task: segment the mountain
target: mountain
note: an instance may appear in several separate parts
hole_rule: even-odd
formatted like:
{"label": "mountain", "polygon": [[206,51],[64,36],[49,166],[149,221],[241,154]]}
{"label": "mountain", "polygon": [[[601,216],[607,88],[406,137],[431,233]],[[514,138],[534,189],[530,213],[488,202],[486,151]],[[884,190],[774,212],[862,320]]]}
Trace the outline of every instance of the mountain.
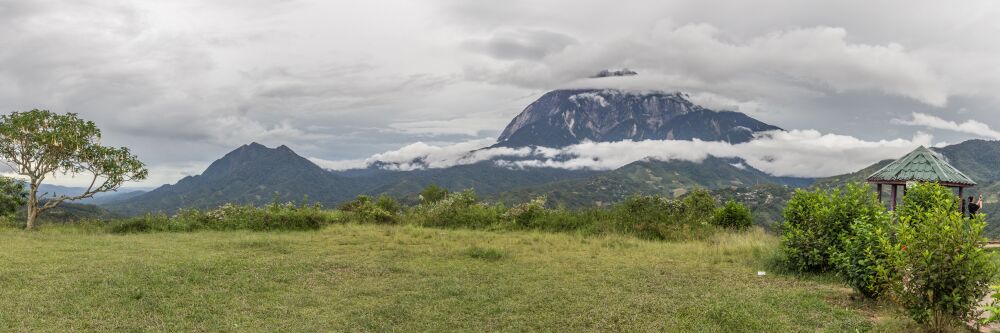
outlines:
{"label": "mountain", "polygon": [[728,111],[714,111],[694,104],[682,93],[645,92],[641,93],[612,89],[575,89],[550,91],[528,106],[510,122],[499,137],[497,146],[508,147],[540,146],[549,147],[562,147],[587,141],[608,142],[627,140],[683,140],[724,141],[732,143],[740,143],[750,141],[756,132],[777,130],[781,128],[761,122],[741,113]]}
{"label": "mountain", "polygon": [[166,185],[136,197],[106,205],[110,211],[128,214],[138,214],[151,211],[173,212],[182,207],[201,208],[212,208],[227,203],[252,204],[265,204],[276,199],[282,202],[291,201],[302,201],[306,196],[310,202],[333,204],[344,200],[361,191],[361,187],[354,180],[333,174],[323,169],[284,146],[271,149],[256,142],[240,147],[212,163],[201,175],[185,177],[173,185]]}

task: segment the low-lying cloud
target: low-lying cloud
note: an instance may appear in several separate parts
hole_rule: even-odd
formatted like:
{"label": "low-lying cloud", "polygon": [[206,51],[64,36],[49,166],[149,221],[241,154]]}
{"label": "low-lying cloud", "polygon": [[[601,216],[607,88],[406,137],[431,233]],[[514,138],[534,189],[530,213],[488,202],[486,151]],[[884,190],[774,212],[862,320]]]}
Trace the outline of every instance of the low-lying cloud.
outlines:
{"label": "low-lying cloud", "polygon": [[324,167],[336,170],[345,170],[374,166],[386,169],[404,171],[431,168],[444,168],[487,161],[509,168],[545,168],[613,170],[638,160],[649,159],[665,161],[675,160],[700,162],[709,156],[742,158],[750,166],[776,176],[809,177],[824,177],[853,172],[885,159],[897,158],[919,146],[932,146],[933,136],[920,132],[910,139],[868,141],[850,136],[823,133],[813,130],[760,132],[757,138],[747,143],[733,144],[722,142],[666,140],[603,142],[588,142],[561,148],[534,147],[530,148],[493,148],[477,149],[494,143],[491,139],[481,139],[450,145],[437,146],[424,143],[415,143],[399,149],[375,155],[365,160],[337,161],[312,160]]}

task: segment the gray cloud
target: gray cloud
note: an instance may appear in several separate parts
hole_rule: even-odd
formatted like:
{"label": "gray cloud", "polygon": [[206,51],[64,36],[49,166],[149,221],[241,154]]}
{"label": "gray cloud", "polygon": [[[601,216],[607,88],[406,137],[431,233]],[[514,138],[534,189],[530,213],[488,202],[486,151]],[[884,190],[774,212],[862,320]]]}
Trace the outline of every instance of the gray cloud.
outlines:
{"label": "gray cloud", "polygon": [[[974,118],[990,129],[1000,127],[993,114],[1000,106],[1000,46],[992,40],[1000,31],[995,23],[1000,7],[989,1],[971,1],[942,8],[937,4],[897,0],[808,2],[777,0],[758,2],[649,0],[622,2],[560,0],[532,1],[391,0],[387,2],[253,1],[0,0],[0,105],[7,111],[40,108],[77,113],[100,124],[107,143],[132,147],[154,169],[150,185],[175,181],[179,175],[195,173],[223,153],[249,141],[289,145],[302,154],[324,160],[359,160],[420,141],[442,146],[495,135],[515,115],[544,91],[562,87],[591,86],[685,91],[710,107],[741,110],[773,125],[849,135],[868,141],[911,137],[920,129],[952,143],[977,135],[942,127],[910,126],[892,120],[919,113],[960,125]],[[641,74],[633,78],[584,79],[602,68],[636,68]]]}
{"label": "gray cloud", "polygon": [[543,30],[523,29],[512,31],[506,31],[500,32],[485,40],[476,39],[467,41],[463,44],[468,49],[486,54],[497,59],[506,60],[522,59],[531,60],[539,60],[551,54],[559,52],[571,45],[578,43],[573,37],[564,34]]}

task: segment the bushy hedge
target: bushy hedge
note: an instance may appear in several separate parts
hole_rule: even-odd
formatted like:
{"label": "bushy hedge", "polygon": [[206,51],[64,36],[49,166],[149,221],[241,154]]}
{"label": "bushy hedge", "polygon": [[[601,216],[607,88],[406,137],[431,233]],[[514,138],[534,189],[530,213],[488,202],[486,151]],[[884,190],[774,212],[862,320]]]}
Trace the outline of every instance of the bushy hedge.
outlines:
{"label": "bushy hedge", "polygon": [[424,199],[419,205],[405,207],[390,196],[382,195],[377,198],[363,195],[341,205],[336,212],[323,210],[318,206],[275,204],[263,207],[244,205],[225,205],[213,210],[182,210],[173,216],[154,214],[118,221],[110,226],[111,231],[117,233],[160,231],[227,230],[305,230],[321,228],[324,224],[345,222],[387,224],[402,223],[430,227],[475,229],[482,230],[532,230],[575,233],[587,235],[615,234],[630,235],[645,239],[662,240],[704,239],[722,228],[741,228],[749,225],[750,211],[740,204],[730,203],[720,209],[716,199],[705,190],[696,190],[681,199],[675,199],[658,196],[635,195],[612,207],[581,210],[569,210],[559,207],[548,207],[544,196],[509,208],[502,204],[482,203],[472,190],[451,193],[440,188],[431,188],[423,191]]}
{"label": "bushy hedge", "polygon": [[713,217],[712,223],[717,226],[730,229],[745,229],[751,227],[753,222],[753,217],[751,211],[743,204],[733,201],[728,201],[724,206],[717,209]]}
{"label": "bushy hedge", "polygon": [[[611,207],[572,211],[562,208],[549,208],[544,196],[509,208],[501,204],[489,204],[481,202],[472,190],[447,194],[434,200],[424,200],[421,204],[403,209],[399,214],[391,219],[421,226],[494,230],[534,230],[577,233],[590,235],[603,234],[618,234],[633,235],[644,239],[677,240],[700,238],[713,234],[717,228],[711,223],[717,212],[717,200],[704,190],[697,190],[680,200],[656,196],[635,195]],[[371,213],[379,209],[367,203],[370,199],[360,199],[342,208],[350,213],[347,219],[360,223],[380,223],[379,214]],[[440,190],[425,190],[424,193],[445,193]]]}
{"label": "bushy hedge", "polygon": [[382,194],[377,200],[372,200],[371,196],[361,195],[351,201],[341,205],[340,210],[345,212],[356,214],[358,219],[378,223],[398,223],[399,213],[402,208],[400,204],[395,199],[390,196]]}
{"label": "bushy hedge", "polygon": [[893,246],[895,242],[892,235],[893,231],[891,217],[888,212],[882,211],[871,216],[861,217],[852,224],[849,232],[841,237],[841,243],[840,250],[832,254],[832,260],[838,275],[857,291],[868,298],[878,298],[891,291],[892,284],[898,277],[895,271],[893,259],[894,251]]}
{"label": "bushy hedge", "polygon": [[474,191],[470,190],[447,194],[446,196],[435,201],[431,201],[415,206],[407,208],[404,212],[403,219],[409,223],[422,226],[437,227],[486,229],[497,225],[506,210],[502,205],[488,205],[480,202]]}
{"label": "bushy hedge", "polygon": [[781,227],[782,233],[782,244],[787,265],[800,272],[818,272],[831,271],[834,267],[830,257],[843,249],[842,237],[849,235],[852,223],[859,219],[873,219],[886,209],[878,201],[876,194],[863,185],[850,184],[844,188],[827,190],[818,189],[811,191],[797,190],[789,202],[783,214],[784,221]]}
{"label": "bushy hedge", "polygon": [[110,224],[109,229],[112,233],[128,233],[158,231],[232,230],[274,231],[279,230],[312,230],[320,228],[333,220],[330,214],[317,205],[304,205],[300,206],[290,203],[284,204],[273,204],[263,207],[227,204],[213,210],[206,211],[190,209],[184,209],[172,216],[164,214],[150,214],[118,221]]}

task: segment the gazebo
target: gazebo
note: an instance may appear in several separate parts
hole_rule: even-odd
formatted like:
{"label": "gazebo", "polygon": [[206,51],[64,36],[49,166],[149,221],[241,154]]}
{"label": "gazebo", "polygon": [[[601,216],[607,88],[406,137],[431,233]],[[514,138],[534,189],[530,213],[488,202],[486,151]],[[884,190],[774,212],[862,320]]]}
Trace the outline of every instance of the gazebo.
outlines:
{"label": "gazebo", "polygon": [[963,199],[962,210],[963,214],[965,210],[963,191],[966,187],[972,187],[977,184],[967,176],[945,161],[943,157],[922,146],[884,167],[867,178],[867,182],[876,185],[880,203],[882,199],[883,185],[891,185],[891,209],[895,211],[897,203],[897,187],[902,185],[905,196],[906,184],[914,182],[935,182],[944,186],[958,189],[958,196]]}

